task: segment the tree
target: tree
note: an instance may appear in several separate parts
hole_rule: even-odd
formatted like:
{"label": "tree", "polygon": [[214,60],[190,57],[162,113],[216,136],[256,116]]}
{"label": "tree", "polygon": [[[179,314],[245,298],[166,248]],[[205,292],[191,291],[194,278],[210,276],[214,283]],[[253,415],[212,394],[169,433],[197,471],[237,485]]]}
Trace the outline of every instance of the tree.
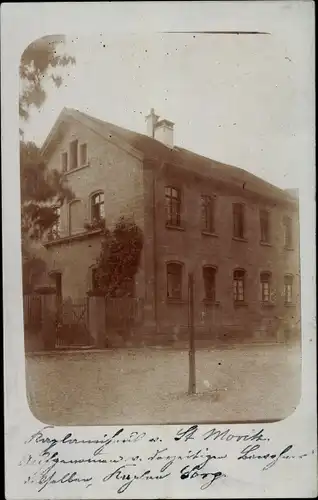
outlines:
{"label": "tree", "polygon": [[56,223],[58,216],[56,212],[56,208],[61,206],[65,200],[68,201],[73,198],[73,193],[68,187],[64,177],[56,170],[47,171],[47,166],[42,156],[38,147],[32,142],[25,143],[20,141],[20,172],[21,194],[21,205],[22,233],[29,236],[32,239],[38,239]]}
{"label": "tree", "polygon": [[[32,285],[33,281],[45,268],[43,247],[40,242],[43,234],[51,228],[57,221],[58,216],[56,208],[61,206],[65,200],[70,200],[73,196],[65,181],[64,177],[57,170],[49,171],[37,145],[31,142],[26,143],[21,140],[20,145],[21,216],[22,256],[23,266],[23,280],[24,290]],[[46,98],[46,93],[43,83],[49,79],[58,87],[62,84],[62,78],[58,71],[58,69],[75,63],[75,57],[65,54],[61,54],[57,51],[65,42],[65,36],[47,36],[32,42],[26,49],[22,55],[20,63],[20,79],[19,114],[22,121],[28,121],[30,108],[34,106],[39,109],[43,104]]]}
{"label": "tree", "polygon": [[24,289],[29,288],[37,277],[45,269],[43,247],[41,244],[41,240],[44,234],[49,231],[58,220],[58,215],[56,208],[61,207],[64,202],[72,199],[73,195],[62,175],[55,170],[49,171],[38,147],[32,142],[25,143],[20,141],[20,181],[21,203],[21,229]]}
{"label": "tree", "polygon": [[134,292],[134,286],[135,276],[139,268],[141,253],[143,246],[143,234],[141,229],[137,226],[133,220],[121,217],[112,232],[106,229],[102,243],[100,255],[97,264],[96,278],[99,292],[107,297],[123,297],[132,296]]}
{"label": "tree", "polygon": [[76,61],[74,57],[67,54],[59,53],[59,49],[65,44],[65,38],[62,34],[58,36],[47,36],[36,40],[29,45],[25,50],[22,55],[20,63],[20,81],[21,87],[19,101],[19,115],[24,120],[28,120],[30,107],[34,106],[38,109],[42,106],[45,101],[47,95],[43,85],[45,80],[50,79],[58,88],[62,83],[62,78],[56,69],[75,64]]}

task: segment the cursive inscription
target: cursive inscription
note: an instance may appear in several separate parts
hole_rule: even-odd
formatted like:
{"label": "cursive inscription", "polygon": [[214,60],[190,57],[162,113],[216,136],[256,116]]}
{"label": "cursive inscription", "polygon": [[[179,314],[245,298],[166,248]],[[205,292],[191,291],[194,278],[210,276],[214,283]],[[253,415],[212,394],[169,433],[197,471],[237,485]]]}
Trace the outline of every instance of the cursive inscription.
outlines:
{"label": "cursive inscription", "polygon": [[40,487],[36,490],[39,492],[43,491],[48,485],[63,484],[68,484],[68,485],[76,483],[79,484],[79,483],[83,484],[87,487],[92,485],[93,478],[91,476],[87,477],[80,477],[77,471],[66,472],[59,477],[57,473],[53,468],[55,466],[51,466],[46,469],[42,471],[36,473],[31,476],[28,476],[27,480],[25,480],[24,484],[35,484]]}
{"label": "cursive inscription", "polygon": [[[223,431],[214,428],[202,434],[203,441],[210,440],[217,441],[217,440],[230,442],[231,441],[239,442],[254,441],[267,441],[267,438],[263,435],[264,429],[250,433],[246,434],[241,434],[233,433],[229,428]],[[180,429],[174,438],[176,442],[182,440],[187,441],[191,439],[195,439],[196,436],[197,438],[198,426],[194,425],[186,429]]]}
{"label": "cursive inscription", "polygon": [[204,490],[211,486],[216,480],[221,478],[225,478],[226,476],[225,474],[219,471],[215,472],[209,472],[204,470],[210,459],[206,459],[205,461],[199,464],[192,467],[188,465],[181,469],[180,476],[181,480],[192,479],[199,478],[204,481],[201,485],[199,489]]}
{"label": "cursive inscription", "polygon": [[144,430],[129,431],[121,427],[110,432],[87,438],[72,432],[63,433],[62,429],[46,426],[35,432],[25,441],[24,453],[18,464],[25,474],[23,479],[25,486],[40,492],[46,490],[47,496],[54,495],[54,490],[59,484],[70,488],[71,496],[76,490],[81,497],[81,491],[90,487],[100,488],[100,498],[107,484],[107,491],[119,496],[131,489],[134,497],[138,492],[138,485],[158,485],[160,492],[160,485],[165,484],[161,491],[168,491],[173,481],[203,491],[209,489],[215,485],[227,484],[233,474],[233,466],[230,475],[228,464],[236,463],[239,477],[249,476],[251,469],[249,465],[253,462],[265,474],[270,474],[270,470],[285,459],[294,460],[304,459],[314,452],[297,452],[293,444],[286,444],[278,448],[265,433],[264,428],[254,429],[250,432],[240,433],[229,427],[213,427],[209,429],[194,425],[180,428],[164,436],[149,434]]}
{"label": "cursive inscription", "polygon": [[291,445],[286,446],[281,452],[277,453],[271,453],[273,452],[261,454],[261,452],[256,453],[256,451],[260,450],[260,445],[250,445],[242,450],[238,460],[270,460],[263,468],[263,470],[268,470],[276,464],[280,458],[296,458],[291,456],[287,453],[294,447]]}
{"label": "cursive inscription", "polygon": [[51,426],[45,426],[43,429],[36,432],[24,443],[29,444],[33,442],[37,444],[41,444],[47,445],[45,449],[48,452],[58,444],[65,445],[89,445],[94,444],[99,446],[93,451],[94,455],[102,454],[106,446],[113,444],[119,444],[136,443],[142,440],[146,436],[145,432],[140,433],[136,432],[132,432],[126,436],[123,428],[121,428],[111,435],[104,434],[102,438],[98,439],[79,439],[74,437],[73,433],[68,433],[60,439],[53,438],[45,435],[45,431],[54,428]]}
{"label": "cursive inscription", "polygon": [[162,480],[170,476],[170,473],[154,475],[152,475],[150,469],[146,470],[139,474],[135,474],[128,470],[131,467],[135,467],[137,464],[128,464],[119,467],[114,471],[103,478],[103,482],[106,482],[114,478],[115,479],[123,483],[117,490],[119,494],[123,493],[131,486],[134,481],[147,480],[158,480],[156,481]]}
{"label": "cursive inscription", "polygon": [[163,449],[157,449],[156,452],[148,457],[148,461],[158,461],[163,463],[161,470],[163,472],[173,465],[176,461],[180,462],[185,461],[191,461],[199,459],[212,460],[223,460],[227,458],[227,454],[219,455],[212,455],[209,449],[207,448],[194,451],[190,450],[187,454],[181,455],[176,455],[170,454],[167,447]]}

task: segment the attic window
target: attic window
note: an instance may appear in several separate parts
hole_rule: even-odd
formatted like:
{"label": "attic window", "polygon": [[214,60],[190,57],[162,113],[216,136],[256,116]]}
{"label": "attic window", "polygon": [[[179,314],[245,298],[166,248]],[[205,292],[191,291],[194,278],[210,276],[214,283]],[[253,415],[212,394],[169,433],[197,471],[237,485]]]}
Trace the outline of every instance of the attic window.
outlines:
{"label": "attic window", "polygon": [[74,169],[78,167],[78,140],[75,140],[70,143],[70,170]]}
{"label": "attic window", "polygon": [[63,152],[61,155],[61,163],[62,171],[63,173],[67,171],[68,165],[68,154],[67,152]]}
{"label": "attic window", "polygon": [[83,144],[81,144],[80,147],[79,152],[80,166],[84,166],[87,165],[87,144],[85,143]]}

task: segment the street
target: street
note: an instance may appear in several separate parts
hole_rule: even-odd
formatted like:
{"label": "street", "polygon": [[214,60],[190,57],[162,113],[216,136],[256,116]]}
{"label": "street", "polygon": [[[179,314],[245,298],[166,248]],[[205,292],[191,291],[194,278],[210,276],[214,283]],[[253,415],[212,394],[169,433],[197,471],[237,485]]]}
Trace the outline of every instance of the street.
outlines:
{"label": "street", "polygon": [[301,372],[301,351],[299,346],[269,345],[265,346],[242,346],[230,349],[196,351],[196,364],[197,395],[188,395],[188,352],[184,350],[154,349],[126,349],[67,353],[27,354],[26,362],[27,393],[30,407],[35,417],[44,423],[58,425],[107,425],[185,423],[210,423],[279,420],[291,414],[298,404],[300,396]]}

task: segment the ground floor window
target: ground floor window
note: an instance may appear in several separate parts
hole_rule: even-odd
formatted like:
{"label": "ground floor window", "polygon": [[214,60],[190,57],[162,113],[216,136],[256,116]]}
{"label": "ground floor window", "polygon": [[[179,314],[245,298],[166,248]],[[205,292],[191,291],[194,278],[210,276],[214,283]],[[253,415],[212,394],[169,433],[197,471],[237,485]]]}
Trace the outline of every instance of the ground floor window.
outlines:
{"label": "ground floor window", "polygon": [[291,275],[285,275],[284,280],[284,300],[286,304],[288,304],[292,303],[293,297],[293,276]]}
{"label": "ground floor window", "polygon": [[244,302],[245,298],[245,271],[243,270],[235,270],[233,274],[233,294],[234,302]]}
{"label": "ground floor window", "polygon": [[182,299],[182,267],[183,267],[181,263],[167,263],[167,298]]}
{"label": "ground floor window", "polygon": [[264,302],[269,302],[270,300],[270,286],[271,274],[268,272],[262,272],[260,275],[261,296],[261,301]]}
{"label": "ground floor window", "polygon": [[203,268],[203,277],[205,294],[205,298],[206,300],[215,301],[216,299],[216,268],[215,268],[211,266],[206,266],[204,267]]}

